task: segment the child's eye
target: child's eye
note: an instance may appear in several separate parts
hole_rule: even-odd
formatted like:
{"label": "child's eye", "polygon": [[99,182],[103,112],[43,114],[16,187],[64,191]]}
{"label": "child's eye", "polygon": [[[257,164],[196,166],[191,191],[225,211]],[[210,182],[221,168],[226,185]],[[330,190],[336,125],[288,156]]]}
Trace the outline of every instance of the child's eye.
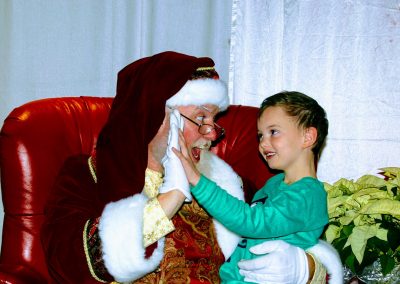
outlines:
{"label": "child's eye", "polygon": [[278,134],[277,133],[279,132],[277,130],[273,129],[270,130],[271,136]]}
{"label": "child's eye", "polygon": [[263,137],[262,133],[257,133],[258,142],[259,141],[261,141]]}

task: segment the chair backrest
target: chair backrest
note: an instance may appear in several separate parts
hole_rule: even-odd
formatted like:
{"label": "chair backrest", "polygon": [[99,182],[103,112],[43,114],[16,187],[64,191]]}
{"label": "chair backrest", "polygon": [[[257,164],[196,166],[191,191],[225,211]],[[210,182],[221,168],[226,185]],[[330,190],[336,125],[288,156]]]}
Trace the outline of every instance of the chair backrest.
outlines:
{"label": "chair backrest", "polygon": [[1,183],[3,203],[5,213],[4,218],[2,244],[0,259],[0,264],[16,265],[40,275],[48,279],[47,269],[40,241],[39,234],[43,219],[43,208],[49,191],[64,160],[71,155],[81,153],[90,153],[96,140],[97,134],[106,120],[113,98],[75,97],[77,98],[57,98],[45,99],[31,102],[13,110],[5,120],[0,135],[0,153]]}
{"label": "chair backrest", "polygon": [[[65,159],[71,155],[83,153],[90,153],[95,145],[98,133],[105,122],[112,102],[112,98],[86,97],[66,97],[45,99],[31,102],[13,110],[6,119],[0,133],[0,159],[2,195],[5,214],[4,218],[2,244],[0,259],[0,282],[5,269],[21,274],[28,272],[44,282],[49,281],[48,274],[40,241],[40,229],[43,222],[43,210],[48,194]],[[226,128],[226,137],[212,150],[231,165],[243,178],[246,188],[246,194],[249,198],[256,188],[261,187],[270,174],[258,155],[256,133],[256,108],[240,106],[231,106],[227,114],[221,116],[219,123]]]}

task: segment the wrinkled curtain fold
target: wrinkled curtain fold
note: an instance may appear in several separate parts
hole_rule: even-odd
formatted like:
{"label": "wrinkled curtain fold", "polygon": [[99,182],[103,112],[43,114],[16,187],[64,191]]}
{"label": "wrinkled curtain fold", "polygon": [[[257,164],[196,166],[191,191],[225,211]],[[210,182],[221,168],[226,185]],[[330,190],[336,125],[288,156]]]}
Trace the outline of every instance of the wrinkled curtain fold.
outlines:
{"label": "wrinkled curtain fold", "polygon": [[343,177],[357,177],[383,167],[400,165],[400,132],[397,127],[400,117],[400,2],[392,0],[339,1],[335,0],[320,1],[316,0],[254,1],[234,0],[233,4],[231,49],[229,86],[233,103],[258,106],[264,98],[282,90],[297,90],[316,98],[327,111],[330,124],[329,136],[318,167],[318,175],[320,179],[331,182]]}

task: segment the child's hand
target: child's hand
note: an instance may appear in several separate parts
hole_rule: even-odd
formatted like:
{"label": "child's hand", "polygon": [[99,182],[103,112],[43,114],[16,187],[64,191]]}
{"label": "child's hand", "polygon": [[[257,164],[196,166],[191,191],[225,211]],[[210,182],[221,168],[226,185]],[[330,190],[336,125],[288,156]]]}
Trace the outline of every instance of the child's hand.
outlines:
{"label": "child's hand", "polygon": [[172,149],[173,151],[177,156],[180,160],[184,169],[187,178],[190,184],[194,185],[195,186],[198,182],[200,178],[200,174],[192,160],[189,154],[182,131],[179,131],[179,143],[181,150],[182,151],[180,151],[173,147]]}

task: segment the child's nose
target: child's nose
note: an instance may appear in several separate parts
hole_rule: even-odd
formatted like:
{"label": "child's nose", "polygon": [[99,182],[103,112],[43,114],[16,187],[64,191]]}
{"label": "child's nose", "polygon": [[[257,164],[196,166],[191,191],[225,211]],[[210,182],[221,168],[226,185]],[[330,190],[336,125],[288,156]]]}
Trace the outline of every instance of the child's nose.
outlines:
{"label": "child's nose", "polygon": [[259,142],[259,146],[263,149],[264,149],[269,146],[269,142],[268,139],[264,138],[265,137],[262,137]]}

